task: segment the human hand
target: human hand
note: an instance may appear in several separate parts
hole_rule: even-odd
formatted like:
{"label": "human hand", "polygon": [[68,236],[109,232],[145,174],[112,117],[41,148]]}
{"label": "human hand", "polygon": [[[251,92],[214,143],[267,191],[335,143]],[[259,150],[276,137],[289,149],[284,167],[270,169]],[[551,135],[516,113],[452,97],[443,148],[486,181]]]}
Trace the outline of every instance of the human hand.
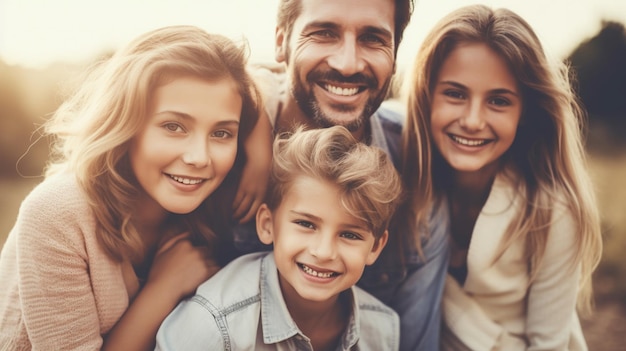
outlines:
{"label": "human hand", "polygon": [[215,274],[220,268],[212,258],[208,247],[202,246],[193,246],[191,242],[188,238],[188,234],[184,233],[170,239],[163,245],[156,254],[151,267],[146,286],[158,286],[162,294],[169,296],[178,301],[186,296],[193,294],[199,285]]}
{"label": "human hand", "polygon": [[233,204],[233,218],[241,223],[245,223],[255,217],[257,209],[263,203],[269,179],[269,162],[263,162],[266,164],[261,164],[261,162],[254,162],[255,158],[251,158],[244,167],[242,175]]}

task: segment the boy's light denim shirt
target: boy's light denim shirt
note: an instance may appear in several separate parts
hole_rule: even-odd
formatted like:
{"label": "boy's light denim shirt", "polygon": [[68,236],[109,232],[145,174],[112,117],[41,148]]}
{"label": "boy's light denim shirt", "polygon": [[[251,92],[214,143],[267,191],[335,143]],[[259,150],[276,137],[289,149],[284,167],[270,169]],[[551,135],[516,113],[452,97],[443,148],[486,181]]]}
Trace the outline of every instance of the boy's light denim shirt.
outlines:
{"label": "boy's light denim shirt", "polygon": [[[301,332],[291,317],[284,301],[280,287],[273,253],[264,252],[245,255],[235,260],[221,270],[213,277],[198,287],[195,296],[180,303],[165,320],[158,331],[156,350],[313,350],[308,338]],[[369,294],[357,287],[353,287],[344,293],[350,294],[352,303],[352,313],[337,350],[399,350],[399,319],[396,313]]]}

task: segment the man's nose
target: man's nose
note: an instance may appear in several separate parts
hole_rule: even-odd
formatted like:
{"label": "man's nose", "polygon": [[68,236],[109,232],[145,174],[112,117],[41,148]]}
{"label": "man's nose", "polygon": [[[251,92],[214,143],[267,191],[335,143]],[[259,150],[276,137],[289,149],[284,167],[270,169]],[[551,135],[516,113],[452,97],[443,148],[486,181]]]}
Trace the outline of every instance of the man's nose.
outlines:
{"label": "man's nose", "polygon": [[362,72],[365,68],[365,62],[362,56],[362,52],[358,45],[357,38],[353,36],[348,36],[343,39],[340,46],[329,55],[328,62],[329,66],[339,72],[344,76],[350,76]]}

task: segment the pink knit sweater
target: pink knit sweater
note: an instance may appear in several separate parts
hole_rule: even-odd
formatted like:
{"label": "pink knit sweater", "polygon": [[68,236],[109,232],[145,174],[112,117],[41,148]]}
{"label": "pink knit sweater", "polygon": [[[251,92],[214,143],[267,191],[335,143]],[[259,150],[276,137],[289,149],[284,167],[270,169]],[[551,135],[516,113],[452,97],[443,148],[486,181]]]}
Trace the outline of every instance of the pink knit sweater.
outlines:
{"label": "pink knit sweater", "polygon": [[120,264],[109,258],[100,247],[95,236],[95,220],[84,196],[72,175],[58,175],[45,180],[28,195],[21,205],[16,223],[9,235],[0,255],[0,350],[99,350],[102,345],[102,336],[108,333],[128,307],[129,299],[137,290],[138,283],[129,264]]}

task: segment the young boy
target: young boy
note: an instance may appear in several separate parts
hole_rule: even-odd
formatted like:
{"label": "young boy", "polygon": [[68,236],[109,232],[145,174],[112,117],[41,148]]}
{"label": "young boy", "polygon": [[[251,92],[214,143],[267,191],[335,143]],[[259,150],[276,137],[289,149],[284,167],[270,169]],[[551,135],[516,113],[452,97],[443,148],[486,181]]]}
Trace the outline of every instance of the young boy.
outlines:
{"label": "young boy", "polygon": [[298,129],[289,139],[280,138],[275,141],[270,185],[267,202],[259,208],[256,218],[259,239],[266,244],[273,244],[273,252],[253,253],[236,259],[199,287],[194,297],[181,303],[164,321],[157,334],[157,350],[353,350],[397,350],[399,346],[399,318],[395,312],[355,285],[361,276],[365,266],[374,263],[387,241],[389,220],[397,205],[401,190],[401,183],[391,162],[382,150],[357,142],[345,127],[335,127],[305,131]]}

